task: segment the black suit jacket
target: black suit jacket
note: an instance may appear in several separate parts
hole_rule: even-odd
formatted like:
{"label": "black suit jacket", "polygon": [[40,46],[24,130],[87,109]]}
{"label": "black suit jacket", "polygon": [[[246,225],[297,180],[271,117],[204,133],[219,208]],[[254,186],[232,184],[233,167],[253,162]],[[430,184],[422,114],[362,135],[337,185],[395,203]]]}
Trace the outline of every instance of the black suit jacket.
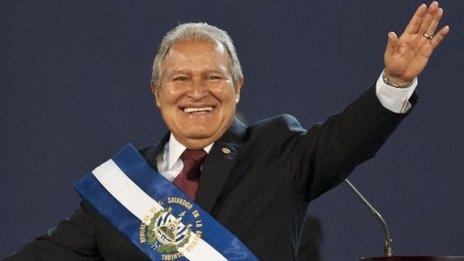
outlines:
{"label": "black suit jacket", "polygon": [[[384,108],[378,100],[372,87],[340,113],[330,117],[322,124],[318,124],[306,131],[293,116],[283,115],[263,120],[248,127],[236,119],[230,128],[213,146],[204,163],[196,201],[201,206],[240,239],[262,260],[295,260],[303,221],[310,201],[343,181],[355,167],[373,156],[406,114],[396,114]],[[84,201],[80,209],[68,220],[62,221],[55,230],[26,246],[13,259],[30,258],[34,256],[51,257],[66,259],[77,258],[120,260],[142,260],[147,258]],[[166,135],[158,144],[141,150],[141,154],[156,168],[156,157],[161,151],[170,135]],[[227,148],[232,152],[226,155],[222,148]],[[416,100],[413,95],[412,104]]]}

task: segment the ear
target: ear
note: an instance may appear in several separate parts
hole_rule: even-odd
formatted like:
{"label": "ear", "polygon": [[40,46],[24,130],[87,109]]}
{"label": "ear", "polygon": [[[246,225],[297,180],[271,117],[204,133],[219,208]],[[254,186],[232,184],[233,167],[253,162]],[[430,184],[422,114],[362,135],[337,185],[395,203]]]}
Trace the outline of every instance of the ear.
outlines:
{"label": "ear", "polygon": [[160,107],[159,94],[159,86],[157,85],[153,82],[151,82],[150,85],[151,92],[152,92],[155,98],[155,103],[157,107]]}
{"label": "ear", "polygon": [[235,102],[237,105],[240,99],[240,92],[243,85],[244,79],[242,78],[244,77],[240,78],[237,82],[234,87],[235,91]]}
{"label": "ear", "polygon": [[234,87],[235,91],[235,94],[239,96],[240,96],[240,92],[242,88],[244,82],[244,78],[242,78],[244,77],[240,78],[237,82]]}

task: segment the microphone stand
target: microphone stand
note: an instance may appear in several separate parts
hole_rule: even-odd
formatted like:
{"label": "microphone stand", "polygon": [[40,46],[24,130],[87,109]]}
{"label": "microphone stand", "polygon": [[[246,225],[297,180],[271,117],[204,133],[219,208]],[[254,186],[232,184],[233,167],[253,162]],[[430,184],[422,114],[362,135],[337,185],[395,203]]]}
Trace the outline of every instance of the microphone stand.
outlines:
{"label": "microphone stand", "polygon": [[382,216],[369,202],[357,189],[348,179],[345,179],[345,183],[350,189],[360,200],[371,212],[373,215],[381,225],[383,230],[385,241],[384,252],[385,256],[389,257],[393,255],[393,248],[392,244],[393,240],[390,231],[386,222]]}

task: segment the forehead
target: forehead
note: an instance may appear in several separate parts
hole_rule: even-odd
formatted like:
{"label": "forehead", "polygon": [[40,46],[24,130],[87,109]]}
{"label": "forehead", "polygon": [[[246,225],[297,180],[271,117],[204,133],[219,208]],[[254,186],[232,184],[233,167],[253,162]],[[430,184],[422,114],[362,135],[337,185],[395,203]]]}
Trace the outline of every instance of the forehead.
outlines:
{"label": "forehead", "polygon": [[228,53],[222,44],[217,42],[193,40],[185,40],[173,45],[168,52],[163,62],[163,69],[168,71],[173,70],[190,70],[213,69],[227,68],[229,66],[230,60]]}

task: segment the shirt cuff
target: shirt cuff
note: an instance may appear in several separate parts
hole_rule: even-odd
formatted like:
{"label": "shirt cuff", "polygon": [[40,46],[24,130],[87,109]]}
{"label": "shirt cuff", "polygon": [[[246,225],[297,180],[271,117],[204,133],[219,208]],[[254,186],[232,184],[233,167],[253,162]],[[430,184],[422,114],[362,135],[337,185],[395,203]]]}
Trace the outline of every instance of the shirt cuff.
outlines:
{"label": "shirt cuff", "polygon": [[412,106],[409,100],[412,95],[413,94],[418,83],[417,77],[413,79],[412,83],[409,87],[405,88],[397,88],[389,85],[385,83],[382,76],[383,72],[382,72],[378,79],[376,83],[376,95],[379,100],[384,107],[389,110],[396,113],[406,113]]}

